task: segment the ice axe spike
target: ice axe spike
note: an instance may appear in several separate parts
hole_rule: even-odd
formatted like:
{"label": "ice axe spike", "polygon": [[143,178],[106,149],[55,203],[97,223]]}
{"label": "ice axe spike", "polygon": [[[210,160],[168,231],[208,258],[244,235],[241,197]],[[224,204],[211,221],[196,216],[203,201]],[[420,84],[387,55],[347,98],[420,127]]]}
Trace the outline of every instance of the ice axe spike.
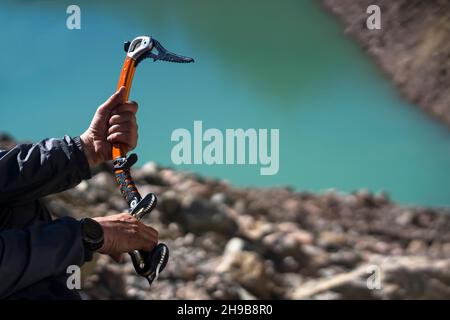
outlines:
{"label": "ice axe spike", "polygon": [[[144,197],[141,196],[137,189],[130,172],[130,168],[137,160],[137,155],[133,153],[127,156],[123,145],[115,144],[112,148],[112,154],[115,178],[122,194],[129,207],[129,213],[138,219],[142,218],[148,214],[155,208],[157,201],[156,196],[152,193],[148,194]],[[140,36],[124,44],[124,48],[127,54],[125,60],[120,76],[117,88],[124,86],[126,89],[125,100],[128,100],[135,71],[138,64],[143,60],[147,58],[151,58],[155,61],[159,60],[164,61],[183,63],[195,62],[192,58],[185,57],[169,52],[156,40],[149,36]],[[147,252],[135,250],[129,253],[131,257],[136,273],[148,279],[150,286],[154,280],[158,278],[159,274],[166,266],[169,256],[169,250],[166,244],[159,243],[152,252]],[[155,48],[157,53],[153,52]]]}

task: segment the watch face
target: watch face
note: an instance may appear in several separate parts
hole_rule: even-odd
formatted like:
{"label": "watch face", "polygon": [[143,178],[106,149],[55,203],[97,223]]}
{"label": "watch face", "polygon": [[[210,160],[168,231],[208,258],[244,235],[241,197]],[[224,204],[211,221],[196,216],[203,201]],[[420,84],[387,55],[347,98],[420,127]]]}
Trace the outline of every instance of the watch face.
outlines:
{"label": "watch face", "polygon": [[82,220],[82,224],[83,240],[91,244],[103,244],[103,230],[100,224],[94,220],[89,218],[86,218]]}

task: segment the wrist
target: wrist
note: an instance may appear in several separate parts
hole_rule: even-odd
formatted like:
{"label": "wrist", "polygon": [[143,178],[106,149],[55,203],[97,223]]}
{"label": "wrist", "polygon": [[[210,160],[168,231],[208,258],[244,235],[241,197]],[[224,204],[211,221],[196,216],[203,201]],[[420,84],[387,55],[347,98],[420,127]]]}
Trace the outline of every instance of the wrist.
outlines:
{"label": "wrist", "polygon": [[92,258],[92,254],[97,251],[103,246],[104,242],[104,232],[102,226],[98,222],[93,219],[89,218],[84,218],[80,220],[81,230],[81,235],[83,243],[85,250],[85,260],[89,262]]}
{"label": "wrist", "polygon": [[88,161],[90,168],[92,168],[99,164],[99,161],[95,160],[97,159],[94,146],[92,140],[89,136],[89,133],[86,132],[81,135],[80,136],[80,140],[82,144],[83,149],[85,156]]}
{"label": "wrist", "polygon": [[95,220],[102,228],[104,233],[104,240],[102,246],[96,251],[103,254],[105,254],[109,253],[112,243],[108,227],[108,223],[107,219],[104,218],[106,217],[96,217],[91,219]]}

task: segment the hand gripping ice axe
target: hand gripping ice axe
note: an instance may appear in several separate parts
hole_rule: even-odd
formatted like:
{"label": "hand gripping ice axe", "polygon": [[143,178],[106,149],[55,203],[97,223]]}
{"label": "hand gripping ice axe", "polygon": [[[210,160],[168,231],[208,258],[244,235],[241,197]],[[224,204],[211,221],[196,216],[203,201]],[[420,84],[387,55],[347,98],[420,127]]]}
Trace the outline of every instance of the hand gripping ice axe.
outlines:
{"label": "hand gripping ice axe", "polygon": [[[139,220],[148,214],[155,208],[157,199],[153,192],[142,197],[138,191],[130,173],[130,168],[137,160],[137,155],[133,153],[127,156],[124,147],[118,143],[112,146],[112,154],[114,169],[115,179],[120,188],[121,193],[129,207],[129,213]],[[126,56],[119,80],[118,84],[118,88],[125,86],[126,90],[125,99],[128,100],[133,78],[136,68],[140,62],[147,58],[151,58],[155,61],[159,60],[180,63],[189,63],[195,61],[191,58],[177,55],[166,50],[158,41],[151,37],[147,36],[138,36],[133,41],[124,43]],[[159,274],[166,266],[169,256],[169,249],[165,244],[159,243],[152,252],[147,252],[135,250],[129,253],[131,257],[136,273],[148,279],[150,286],[154,280],[158,278]]]}

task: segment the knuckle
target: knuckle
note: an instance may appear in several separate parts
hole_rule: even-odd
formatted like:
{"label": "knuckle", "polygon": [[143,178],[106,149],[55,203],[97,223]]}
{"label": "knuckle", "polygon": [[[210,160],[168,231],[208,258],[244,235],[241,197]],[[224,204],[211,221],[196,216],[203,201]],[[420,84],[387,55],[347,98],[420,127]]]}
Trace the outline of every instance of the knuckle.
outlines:
{"label": "knuckle", "polygon": [[126,213],[122,213],[120,214],[119,215],[119,219],[122,221],[127,221],[131,218],[133,217],[130,214]]}
{"label": "knuckle", "polygon": [[156,237],[160,236],[159,235],[159,232],[155,229],[154,228],[149,226],[148,229],[151,234]]}
{"label": "knuckle", "polygon": [[138,221],[135,217],[128,213],[123,213],[128,217],[126,218],[133,222],[138,222]]}

